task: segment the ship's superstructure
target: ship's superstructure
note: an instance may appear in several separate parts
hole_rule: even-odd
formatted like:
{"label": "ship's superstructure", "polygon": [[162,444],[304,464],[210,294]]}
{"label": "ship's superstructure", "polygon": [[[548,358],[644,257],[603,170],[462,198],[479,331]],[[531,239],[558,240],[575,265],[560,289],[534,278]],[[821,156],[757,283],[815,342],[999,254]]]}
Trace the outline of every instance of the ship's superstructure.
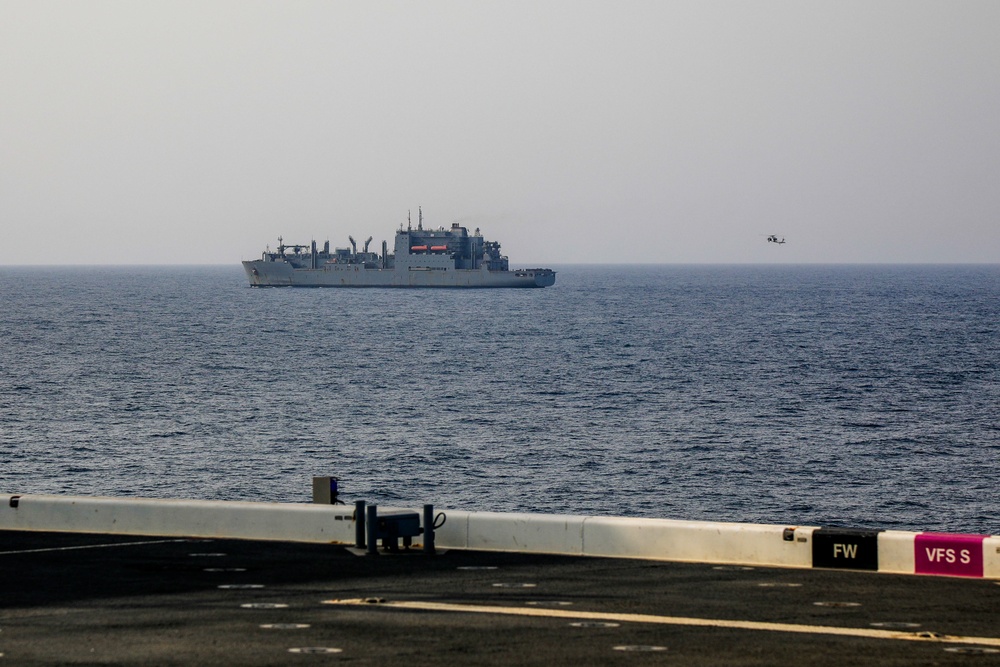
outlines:
{"label": "ship's superstructure", "polygon": [[355,239],[349,236],[351,248],[335,248],[331,253],[329,240],[320,249],[316,243],[286,245],[280,236],[276,253],[266,249],[259,260],[243,261],[251,286],[360,287],[544,287],[555,284],[555,272],[550,269],[525,269],[510,271],[507,257],[501,254],[499,242],[484,240],[478,228],[471,234],[460,224],[454,222],[450,228],[424,229],[421,210],[416,230],[408,220],[405,230],[402,226],[396,233],[393,253],[388,252],[387,243],[383,240],[380,254],[368,250],[373,237],[368,237],[359,253]]}

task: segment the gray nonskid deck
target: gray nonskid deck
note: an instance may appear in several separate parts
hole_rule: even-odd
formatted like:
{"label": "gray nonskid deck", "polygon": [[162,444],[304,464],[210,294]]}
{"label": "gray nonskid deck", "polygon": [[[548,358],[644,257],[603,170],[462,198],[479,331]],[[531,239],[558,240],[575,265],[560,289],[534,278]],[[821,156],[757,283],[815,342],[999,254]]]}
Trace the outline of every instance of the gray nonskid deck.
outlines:
{"label": "gray nonskid deck", "polygon": [[417,660],[422,664],[581,665],[626,660],[631,664],[737,665],[786,663],[811,664],[1000,664],[995,617],[1000,589],[993,581],[822,570],[755,568],[681,563],[452,551],[432,557],[416,554],[357,556],[345,547],[267,542],[16,532],[0,532],[0,652],[5,665],[301,664],[306,653],[364,665],[401,664]]}

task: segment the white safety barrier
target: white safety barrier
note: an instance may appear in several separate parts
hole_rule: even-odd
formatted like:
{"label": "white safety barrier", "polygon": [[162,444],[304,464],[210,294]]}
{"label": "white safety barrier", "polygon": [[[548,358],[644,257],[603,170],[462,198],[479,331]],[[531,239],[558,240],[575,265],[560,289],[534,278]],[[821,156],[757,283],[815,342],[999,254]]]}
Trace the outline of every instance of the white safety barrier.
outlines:
{"label": "white safety barrier", "polygon": [[786,567],[811,567],[812,561],[811,534],[814,528],[765,525],[649,519],[622,519],[596,517],[587,519],[584,528],[584,551],[587,555],[728,564],[750,564]]}
{"label": "white safety barrier", "polygon": [[[826,567],[908,574],[922,574],[1000,579],[1000,536],[864,530],[651,519],[475,512],[446,510],[446,522],[434,531],[436,548],[473,550],[801,568]],[[340,505],[259,503],[223,501],[170,500],[42,495],[0,495],[0,530],[14,530],[262,540],[339,544],[355,544],[357,527],[353,507]],[[381,511],[397,511],[404,508],[382,507]],[[418,548],[424,540],[416,538],[413,545]]]}
{"label": "white safety barrier", "polygon": [[914,539],[917,533],[905,531],[885,531],[878,534],[877,540],[878,558],[878,572],[910,574],[915,573]]}
{"label": "white safety barrier", "polygon": [[786,567],[812,567],[811,527],[797,527],[652,519],[448,511],[446,524],[435,532],[435,543],[437,547],[477,550],[626,558],[730,564],[750,564]]}
{"label": "white safety barrier", "polygon": [[992,536],[983,540],[984,562],[984,578],[993,579],[1000,579],[1000,536]]}
{"label": "white safety barrier", "polygon": [[[647,519],[446,511],[446,523],[434,532],[436,547],[515,552],[803,567],[810,567],[810,528]],[[73,497],[48,495],[0,496],[0,529],[294,541],[351,544],[356,540],[353,508],[342,506],[211,501]]]}
{"label": "white safety barrier", "polygon": [[217,501],[142,499],[99,497],[78,497],[47,495],[0,496],[0,529],[13,530],[217,538],[333,543],[354,543],[353,507],[306,504],[287,504]]}
{"label": "white safety barrier", "polygon": [[435,543],[437,547],[489,551],[502,551],[570,555],[582,555],[582,526],[587,517],[576,516],[475,512],[447,510],[445,523],[435,530]]}

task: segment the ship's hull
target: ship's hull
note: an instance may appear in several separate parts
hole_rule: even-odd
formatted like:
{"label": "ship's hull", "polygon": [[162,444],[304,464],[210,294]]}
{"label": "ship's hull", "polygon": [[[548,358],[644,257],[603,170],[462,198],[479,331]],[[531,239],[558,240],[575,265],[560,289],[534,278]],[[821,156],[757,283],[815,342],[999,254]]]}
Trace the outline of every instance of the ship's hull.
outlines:
{"label": "ship's hull", "polygon": [[539,288],[554,285],[556,272],[546,269],[503,271],[448,269],[392,269],[370,268],[355,264],[327,264],[316,269],[294,268],[287,262],[254,260],[242,262],[252,287],[374,287],[427,288]]}

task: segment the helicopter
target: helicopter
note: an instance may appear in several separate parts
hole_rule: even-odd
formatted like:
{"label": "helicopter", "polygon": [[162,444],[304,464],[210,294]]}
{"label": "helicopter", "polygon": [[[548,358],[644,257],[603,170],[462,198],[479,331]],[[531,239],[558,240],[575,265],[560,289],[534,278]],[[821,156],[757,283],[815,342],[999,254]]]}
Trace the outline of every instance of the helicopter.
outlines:
{"label": "helicopter", "polygon": [[767,240],[769,243],[784,244],[786,240],[782,237],[779,241],[778,235],[768,235]]}

